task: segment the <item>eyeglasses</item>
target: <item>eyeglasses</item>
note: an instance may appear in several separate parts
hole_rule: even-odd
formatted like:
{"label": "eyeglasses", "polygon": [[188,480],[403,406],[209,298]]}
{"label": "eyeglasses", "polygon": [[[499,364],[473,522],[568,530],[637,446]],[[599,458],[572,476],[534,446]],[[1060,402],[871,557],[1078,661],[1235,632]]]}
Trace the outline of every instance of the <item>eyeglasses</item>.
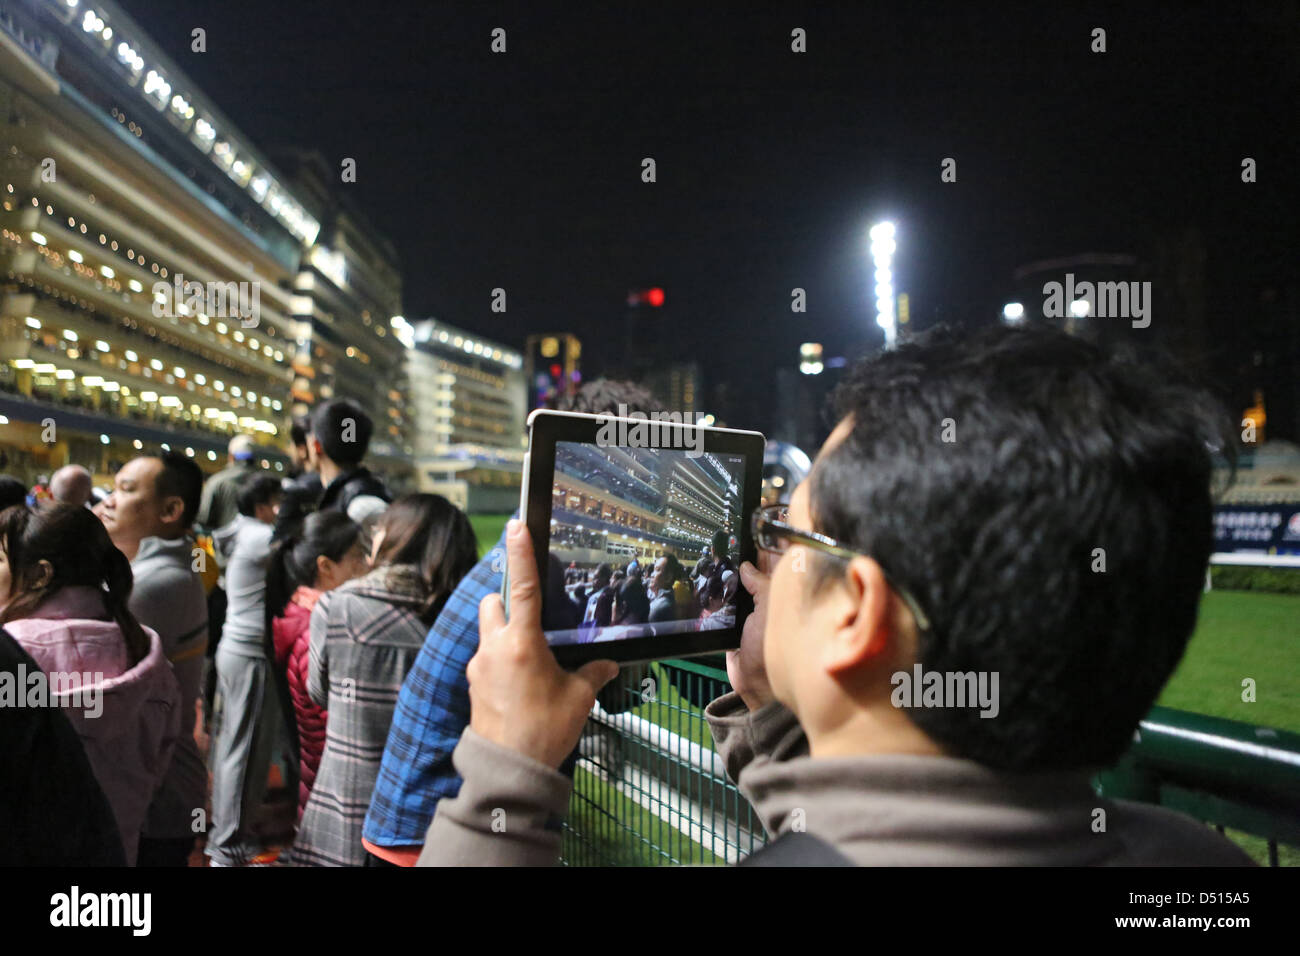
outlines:
{"label": "eyeglasses", "polygon": [[911,612],[921,632],[930,630],[930,622],[928,617],[908,590],[899,586],[877,557],[850,549],[834,539],[816,532],[797,529],[787,523],[788,509],[784,504],[756,508],[751,519],[754,540],[758,548],[779,555],[786,551],[790,543],[795,543],[843,560],[850,560],[856,557],[870,557],[880,565],[887,581]]}

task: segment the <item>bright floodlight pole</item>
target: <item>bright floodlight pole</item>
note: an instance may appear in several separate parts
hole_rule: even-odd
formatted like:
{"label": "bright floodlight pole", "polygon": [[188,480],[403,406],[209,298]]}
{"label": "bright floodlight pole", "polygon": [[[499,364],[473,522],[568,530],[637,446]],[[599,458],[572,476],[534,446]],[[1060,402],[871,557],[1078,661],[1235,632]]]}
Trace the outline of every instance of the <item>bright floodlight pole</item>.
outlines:
{"label": "bright floodlight pole", "polygon": [[895,310],[895,301],[891,267],[893,255],[896,249],[894,224],[885,220],[872,226],[869,233],[871,241],[870,249],[875,269],[875,284],[876,322],[885,331],[885,349],[895,348],[897,328]]}

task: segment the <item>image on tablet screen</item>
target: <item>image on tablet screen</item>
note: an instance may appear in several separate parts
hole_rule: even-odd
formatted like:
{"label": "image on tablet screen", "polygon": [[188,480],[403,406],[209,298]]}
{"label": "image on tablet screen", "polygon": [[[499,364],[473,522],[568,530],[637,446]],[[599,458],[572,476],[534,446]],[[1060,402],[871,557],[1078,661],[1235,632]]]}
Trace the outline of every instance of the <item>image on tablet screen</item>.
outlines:
{"label": "image on tablet screen", "polygon": [[744,455],[557,442],[551,502],[546,637],[552,645],[606,642],[732,627],[735,621],[745,464]]}

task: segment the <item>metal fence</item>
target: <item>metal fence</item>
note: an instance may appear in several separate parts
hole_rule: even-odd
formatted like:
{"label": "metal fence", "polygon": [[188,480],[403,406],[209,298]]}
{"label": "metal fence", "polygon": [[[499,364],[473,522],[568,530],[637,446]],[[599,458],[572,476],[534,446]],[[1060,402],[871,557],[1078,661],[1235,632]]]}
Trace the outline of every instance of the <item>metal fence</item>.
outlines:
{"label": "metal fence", "polygon": [[727,778],[702,712],[708,702],[730,688],[719,658],[697,661],[666,660],[638,668],[627,668],[601,695],[580,742],[573,795],[563,837],[562,860],[567,865],[719,865],[734,863],[765,843],[764,829],[747,801]]}
{"label": "metal fence", "polygon": [[[625,670],[602,694],[583,734],[574,775],[575,785],[563,836],[562,861],[568,865],[722,865],[736,862],[766,843],[765,831],[751,807],[727,778],[702,712],[706,703],[730,689],[721,657],[696,661],[669,660]],[[1265,843],[1268,864],[1279,864],[1279,844],[1300,845],[1300,735],[1158,707],[1141,723],[1131,750],[1113,769],[1099,775],[1094,784],[1103,795],[1162,804],[1218,826],[1253,835]]]}

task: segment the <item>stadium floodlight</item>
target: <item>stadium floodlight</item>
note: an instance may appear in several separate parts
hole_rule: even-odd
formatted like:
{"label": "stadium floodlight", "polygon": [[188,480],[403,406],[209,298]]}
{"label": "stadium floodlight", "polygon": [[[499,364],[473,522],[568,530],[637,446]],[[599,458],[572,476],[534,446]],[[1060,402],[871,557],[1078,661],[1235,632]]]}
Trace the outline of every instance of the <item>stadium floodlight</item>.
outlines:
{"label": "stadium floodlight", "polygon": [[1024,308],[1022,303],[1018,302],[1012,302],[1005,305],[1003,309],[1003,316],[1005,321],[1010,324],[1016,324],[1022,321],[1024,316]]}
{"label": "stadium floodlight", "polygon": [[883,221],[873,225],[869,230],[870,250],[875,270],[875,292],[876,324],[885,331],[885,348],[892,349],[896,342],[896,326],[892,265],[892,258],[897,248],[895,237],[896,230],[893,222]]}
{"label": "stadium floodlight", "polygon": [[1070,314],[1078,318],[1085,318],[1090,312],[1090,305],[1087,299],[1077,299],[1070,304]]}

